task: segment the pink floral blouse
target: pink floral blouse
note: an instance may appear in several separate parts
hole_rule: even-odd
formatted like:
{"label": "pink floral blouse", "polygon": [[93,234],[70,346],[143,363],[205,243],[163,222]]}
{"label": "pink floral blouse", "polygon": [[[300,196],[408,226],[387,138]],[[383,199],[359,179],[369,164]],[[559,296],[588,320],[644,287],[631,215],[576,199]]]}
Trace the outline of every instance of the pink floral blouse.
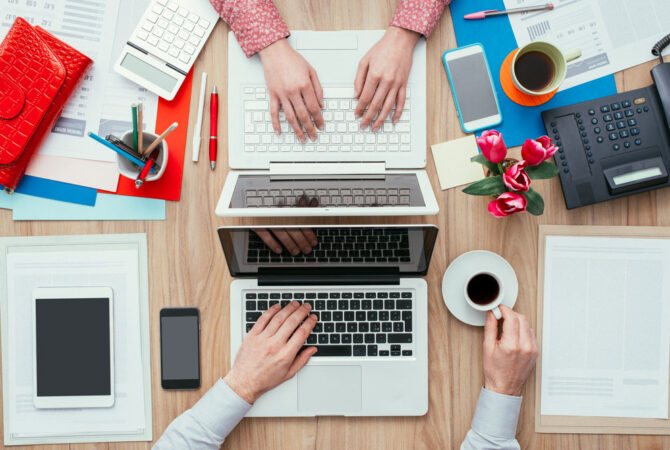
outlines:
{"label": "pink floral blouse", "polygon": [[[223,19],[230,27],[245,54],[249,57],[274,42],[289,35],[289,30],[271,0],[210,0],[210,2]],[[428,37],[436,25],[445,7],[449,4],[451,0],[401,0],[391,21],[391,25],[414,31]]]}

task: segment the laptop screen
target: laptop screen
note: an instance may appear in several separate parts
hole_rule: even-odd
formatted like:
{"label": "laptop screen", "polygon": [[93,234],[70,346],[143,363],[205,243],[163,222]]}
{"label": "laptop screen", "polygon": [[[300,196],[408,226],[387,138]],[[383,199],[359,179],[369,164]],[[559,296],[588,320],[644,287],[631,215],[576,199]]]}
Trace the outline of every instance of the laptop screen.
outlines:
{"label": "laptop screen", "polygon": [[273,226],[261,228],[257,227],[222,227],[217,230],[231,275],[235,277],[255,276],[261,273],[279,273],[288,269],[300,269],[321,271],[354,269],[358,272],[381,270],[407,276],[422,276],[427,272],[439,228],[431,225],[407,226],[374,225],[370,226],[339,226],[283,227]]}

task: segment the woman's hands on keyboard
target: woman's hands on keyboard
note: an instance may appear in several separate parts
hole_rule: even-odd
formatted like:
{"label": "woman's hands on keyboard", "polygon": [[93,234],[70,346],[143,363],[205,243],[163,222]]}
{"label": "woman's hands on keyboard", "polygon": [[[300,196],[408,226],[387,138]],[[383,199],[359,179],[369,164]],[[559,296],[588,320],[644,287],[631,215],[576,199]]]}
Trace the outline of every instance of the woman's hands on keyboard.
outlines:
{"label": "woman's hands on keyboard", "polygon": [[270,95],[270,112],[275,133],[280,134],[279,111],[282,107],[288,121],[300,142],[304,143],[306,139],[303,128],[313,142],[318,138],[315,127],[323,131],[324,123],[321,111],[323,104],[323,91],[315,71],[300,54],[289,45],[286,39],[281,39],[259,51],[260,59],[264,68],[265,78]]}
{"label": "woman's hands on keyboard", "polygon": [[359,127],[364,130],[372,122],[372,130],[377,132],[395,105],[397,105],[392,119],[394,123],[400,119],[406,98],[406,89],[412,62],[414,48],[420,37],[419,33],[396,27],[390,26],[382,38],[367,53],[360,61],[354,83],[355,92],[354,97],[359,99],[355,112],[357,118],[363,116]]}
{"label": "woman's hands on keyboard", "polygon": [[264,312],[244,339],[230,371],[224,379],[225,383],[244,400],[249,403],[254,403],[261,395],[294,376],[309,360],[316,351],[316,347],[309,347],[298,353],[304,344],[317,322],[317,316],[310,314],[311,306],[307,303],[301,304],[294,300],[282,309],[278,303]]}

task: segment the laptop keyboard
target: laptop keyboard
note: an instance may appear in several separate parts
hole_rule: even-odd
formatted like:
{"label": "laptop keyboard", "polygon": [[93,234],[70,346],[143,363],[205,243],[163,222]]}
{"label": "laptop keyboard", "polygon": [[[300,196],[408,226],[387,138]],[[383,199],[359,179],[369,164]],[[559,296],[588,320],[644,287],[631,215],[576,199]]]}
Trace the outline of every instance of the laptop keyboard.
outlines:
{"label": "laptop keyboard", "polygon": [[407,89],[407,97],[401,118],[395,125],[391,121],[393,111],[376,134],[371,131],[369,126],[367,130],[360,130],[360,119],[356,119],[354,112],[358,101],[353,98],[353,89],[344,87],[324,87],[324,107],[322,111],[325,125],[324,131],[318,131],[318,138],[316,142],[309,140],[304,144],[299,143],[286,119],[284,112],[280,110],[280,119],[281,135],[275,135],[269,111],[269,95],[265,87],[255,86],[243,86],[242,90],[244,103],[244,152],[407,152],[411,151],[410,100],[410,89]]}
{"label": "laptop keyboard", "polygon": [[293,256],[284,249],[283,253],[277,254],[271,251],[256,233],[248,233],[249,239],[246,262],[250,264],[263,263],[279,263],[283,264],[292,263],[410,263],[409,229],[405,228],[319,228],[314,230],[318,243],[308,255]]}
{"label": "laptop keyboard", "polygon": [[264,311],[278,302],[282,307],[295,300],[301,303],[309,303],[312,307],[312,311],[319,319],[304,345],[317,347],[316,357],[411,357],[415,351],[413,329],[414,295],[412,291],[383,289],[377,290],[354,291],[350,290],[332,291],[295,290],[291,291],[253,290],[244,290],[243,295],[244,313],[246,332],[250,330]]}
{"label": "laptop keyboard", "polygon": [[365,189],[349,188],[343,189],[332,188],[328,189],[294,189],[246,190],[246,207],[275,207],[296,206],[301,197],[306,197],[308,203],[312,198],[316,198],[320,207],[370,207],[393,206],[410,206],[410,188],[369,188]]}

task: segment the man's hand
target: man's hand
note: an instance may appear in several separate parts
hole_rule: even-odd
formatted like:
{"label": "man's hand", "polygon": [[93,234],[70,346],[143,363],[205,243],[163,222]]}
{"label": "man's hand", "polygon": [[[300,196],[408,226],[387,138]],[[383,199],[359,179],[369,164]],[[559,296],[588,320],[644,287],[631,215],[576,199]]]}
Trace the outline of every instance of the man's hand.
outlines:
{"label": "man's hand", "polygon": [[392,119],[394,123],[398,121],[402,113],[406,97],[406,88],[411,67],[414,48],[420,37],[418,33],[393,26],[390,26],[382,38],[367,53],[360,61],[354,83],[355,92],[354,97],[359,99],[355,112],[356,117],[363,117],[360,124],[360,129],[365,129],[374,120],[371,130],[376,131],[381,127],[395,103],[396,109]]}
{"label": "man's hand", "polygon": [[520,396],[522,387],[534,367],[538,354],[537,342],[533,331],[530,327],[527,318],[504,305],[500,305],[503,320],[501,336],[498,340],[498,322],[491,311],[487,312],[483,348],[483,366],[485,383],[484,388],[502,394],[514,396]]}
{"label": "man's hand", "polygon": [[287,228],[283,229],[252,229],[272,251],[277,254],[281,254],[284,247],[291,255],[296,256],[300,253],[309,254],[318,243],[318,241],[312,229],[308,228]]}
{"label": "man's hand", "polygon": [[282,309],[277,303],[265,311],[244,339],[230,371],[224,379],[227,385],[245,401],[252,404],[264,393],[293,377],[309,360],[317,351],[316,347],[309,347],[298,353],[317,322],[316,315],[308,315],[311,309],[310,305],[306,303],[301,305],[294,301]]}
{"label": "man's hand", "polygon": [[323,91],[315,71],[300,54],[289,45],[286,39],[281,39],[260,50],[259,55],[264,68],[265,78],[270,95],[270,111],[274,130],[276,134],[280,134],[279,110],[281,106],[298,139],[303,144],[306,139],[302,127],[313,141],[318,138],[314,125],[321,131],[324,126],[321,110],[323,103]]}

